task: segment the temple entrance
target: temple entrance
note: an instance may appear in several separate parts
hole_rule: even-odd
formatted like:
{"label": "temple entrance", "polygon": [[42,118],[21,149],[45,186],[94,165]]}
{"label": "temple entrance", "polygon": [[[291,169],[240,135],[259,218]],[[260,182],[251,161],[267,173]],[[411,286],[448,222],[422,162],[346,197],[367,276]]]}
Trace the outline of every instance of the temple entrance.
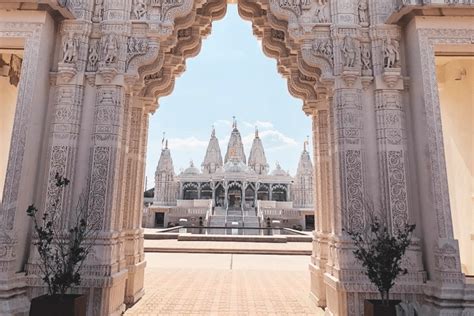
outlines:
{"label": "temple entrance", "polygon": [[236,187],[231,187],[233,188],[229,188],[228,193],[228,207],[231,208],[241,208],[242,204],[242,191],[240,188]]}
{"label": "temple entrance", "polygon": [[218,207],[224,207],[225,205],[225,190],[222,185],[218,185],[215,192],[215,206]]}

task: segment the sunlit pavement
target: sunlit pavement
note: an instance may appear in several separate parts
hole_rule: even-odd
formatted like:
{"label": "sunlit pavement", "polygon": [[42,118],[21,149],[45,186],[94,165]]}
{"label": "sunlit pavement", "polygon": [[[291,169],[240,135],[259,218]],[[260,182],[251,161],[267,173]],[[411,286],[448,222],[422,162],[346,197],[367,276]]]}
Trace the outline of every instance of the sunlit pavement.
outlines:
{"label": "sunlit pavement", "polygon": [[323,312],[316,307],[309,297],[309,272],[308,268],[309,256],[265,255],[155,253],[154,253],[146,253],[147,265],[145,276],[145,296],[124,314],[128,316],[135,315],[323,315]]}

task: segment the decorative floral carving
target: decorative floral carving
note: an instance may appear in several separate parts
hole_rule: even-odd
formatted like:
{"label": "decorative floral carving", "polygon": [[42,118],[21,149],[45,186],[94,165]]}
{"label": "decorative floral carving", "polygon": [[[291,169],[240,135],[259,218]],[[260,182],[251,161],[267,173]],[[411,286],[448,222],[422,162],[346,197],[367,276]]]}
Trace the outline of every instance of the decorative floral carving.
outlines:
{"label": "decorative floral carving", "polygon": [[97,69],[97,64],[99,59],[98,46],[98,42],[96,41],[91,41],[91,43],[89,49],[89,53],[87,67],[86,66],[87,71],[96,71]]}
{"label": "decorative floral carving", "polygon": [[285,33],[283,31],[277,30],[272,28],[271,31],[271,35],[272,39],[276,40],[281,41],[283,42],[285,39]]}
{"label": "decorative floral carving", "polygon": [[129,63],[131,59],[139,55],[143,55],[147,53],[148,49],[148,40],[145,38],[136,38],[132,36],[128,39],[127,46],[127,63]]}
{"label": "decorative floral carving", "polygon": [[[289,10],[291,11],[298,16],[302,14],[303,10],[303,7],[305,7],[309,5],[310,1],[308,0],[277,0],[280,8]],[[320,1],[322,0],[317,0]]]}

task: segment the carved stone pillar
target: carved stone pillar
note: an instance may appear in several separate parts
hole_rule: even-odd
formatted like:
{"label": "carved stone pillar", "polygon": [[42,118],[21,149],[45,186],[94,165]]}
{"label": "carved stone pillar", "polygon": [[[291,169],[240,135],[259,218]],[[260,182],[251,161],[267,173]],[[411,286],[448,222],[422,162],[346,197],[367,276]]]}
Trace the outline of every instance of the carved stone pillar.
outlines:
{"label": "carved stone pillar", "polygon": [[332,160],[333,194],[334,198],[332,208],[334,218],[330,218],[331,226],[331,237],[329,241],[329,254],[325,273],[326,295],[326,304],[330,311],[336,315],[358,315],[359,306],[359,299],[355,296],[359,285],[352,282],[356,278],[360,284],[366,282],[365,278],[358,268],[360,264],[353,258],[351,246],[351,242],[345,234],[342,229],[359,230],[363,229],[366,220],[364,207],[365,181],[364,177],[365,167],[363,141],[363,128],[362,119],[363,113],[359,88],[346,88],[335,89],[334,101],[330,106]]}
{"label": "carved stone pillar", "polygon": [[148,131],[148,119],[150,110],[154,110],[154,99],[132,96],[130,98],[130,124],[126,160],[126,166],[127,174],[124,180],[127,183],[124,198],[124,205],[125,205],[123,226],[125,242],[124,244],[126,264],[128,274],[125,298],[125,303],[130,305],[134,303],[143,296],[144,269],[146,264],[144,260],[143,243],[143,231],[141,227],[141,216],[143,208],[143,194],[146,153],[146,147]]}
{"label": "carved stone pillar", "polygon": [[[96,276],[94,281],[106,284],[113,284],[109,287],[102,286],[91,289],[90,295],[93,302],[92,308],[100,310],[101,314],[107,314],[118,313],[124,309],[123,300],[123,295],[127,273],[124,267],[119,264],[123,245],[119,233],[123,227],[118,227],[117,216],[120,216],[119,182],[122,139],[122,128],[125,103],[125,90],[123,86],[99,82],[97,86],[97,95],[93,131],[93,137],[91,151],[89,206],[92,221],[97,222],[101,232],[99,238],[101,242],[96,244],[94,248],[94,256],[90,257],[86,264],[88,269],[92,270]],[[89,279],[82,283],[86,285],[94,280]]]}
{"label": "carved stone pillar", "polygon": [[215,184],[211,179],[210,184],[212,192],[212,206],[215,206],[216,202],[215,204]]}
{"label": "carved stone pillar", "polygon": [[224,207],[227,208],[228,208],[228,182],[226,181],[224,181],[224,189],[225,193],[224,202]]}
{"label": "carved stone pillar", "polygon": [[[49,162],[46,199],[45,200],[45,209],[50,208],[53,202],[52,197],[57,189],[55,185],[55,177],[56,173],[71,180],[72,184],[64,189],[60,207],[65,212],[70,211],[76,203],[73,199],[75,190],[82,191],[86,188],[77,187],[76,168],[77,151],[79,146],[79,136],[83,105],[84,93],[84,74],[86,66],[88,39],[92,27],[82,21],[65,21],[61,26],[61,33],[63,41],[63,52],[58,67],[56,78],[56,86],[54,98],[53,115],[49,148]],[[62,213],[62,225],[66,225],[71,214]]]}
{"label": "carved stone pillar", "polygon": [[311,290],[313,297],[318,305],[322,307],[326,307],[326,289],[324,283],[324,274],[326,270],[326,265],[328,257],[328,239],[331,231],[330,222],[330,212],[332,211],[331,186],[332,182],[331,165],[331,160],[329,148],[330,145],[329,102],[326,95],[322,95],[318,101],[308,107],[307,114],[312,115],[313,149],[313,154],[315,165],[314,169],[315,179],[314,189],[315,195],[315,218],[316,224],[314,234],[315,238],[310,269],[312,275],[311,280]]}
{"label": "carved stone pillar", "polygon": [[242,194],[241,195],[241,209],[244,210],[245,198],[245,192],[246,190],[247,182],[244,181],[242,184],[242,188],[241,190]]}

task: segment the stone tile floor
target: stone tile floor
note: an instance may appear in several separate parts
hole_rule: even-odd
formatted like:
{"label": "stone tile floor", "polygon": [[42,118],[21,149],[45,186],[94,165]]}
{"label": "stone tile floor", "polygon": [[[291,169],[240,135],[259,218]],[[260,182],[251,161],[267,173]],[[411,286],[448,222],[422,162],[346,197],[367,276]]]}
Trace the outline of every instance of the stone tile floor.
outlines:
{"label": "stone tile floor", "polygon": [[145,296],[124,314],[128,316],[163,315],[323,315],[322,310],[318,309],[309,298],[309,273],[308,268],[309,256],[249,255],[222,254],[146,253],[147,265],[145,276]]}

